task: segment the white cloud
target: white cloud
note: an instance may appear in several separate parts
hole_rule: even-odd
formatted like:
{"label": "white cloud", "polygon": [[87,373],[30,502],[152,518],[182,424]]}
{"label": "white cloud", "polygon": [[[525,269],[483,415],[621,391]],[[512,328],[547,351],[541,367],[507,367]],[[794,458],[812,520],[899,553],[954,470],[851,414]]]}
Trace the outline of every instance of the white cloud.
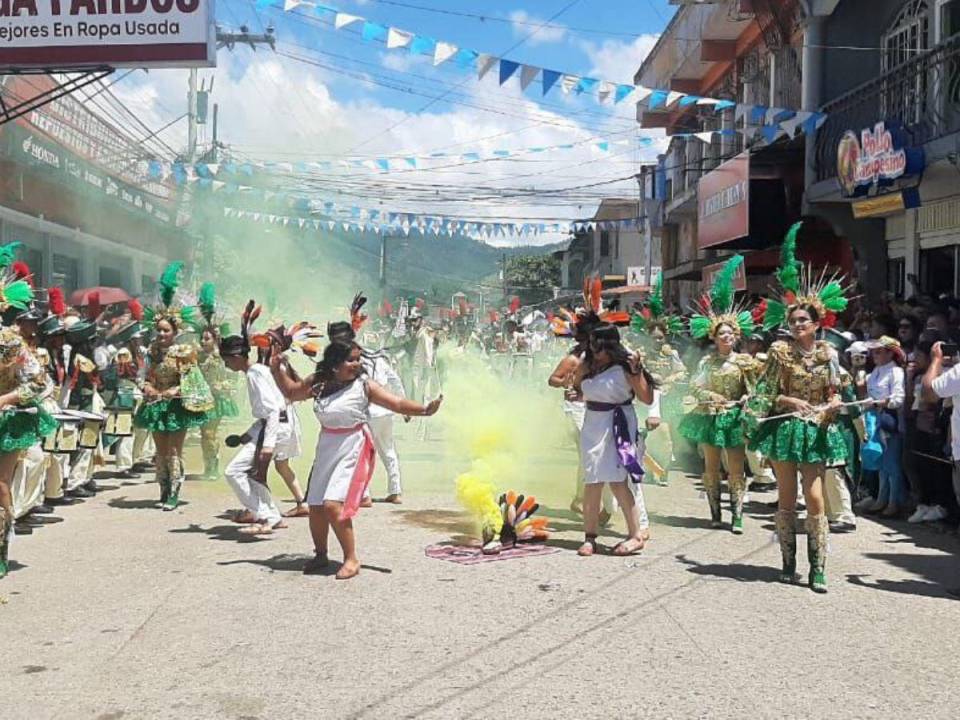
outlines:
{"label": "white cloud", "polygon": [[400,72],[408,72],[422,62],[424,56],[414,55],[404,50],[395,50],[381,53],[381,64],[388,69]]}
{"label": "white cloud", "polygon": [[[595,138],[628,139],[634,134],[630,107],[588,107],[600,116],[546,108],[512,85],[501,88],[491,74],[482,83],[471,80],[455,90],[463,101],[493,109],[492,113],[462,105],[437,105],[417,115],[367,97],[343,102],[331,94],[328,75],[320,69],[278,56],[243,57],[223,54],[211,102],[219,103],[219,137],[238,157],[289,161],[327,159],[348,154],[369,156],[425,155],[438,150],[456,154],[574,143]],[[417,171],[381,174],[354,168],[329,170],[322,179],[332,194],[341,187],[329,176],[346,176],[340,204],[455,217],[524,222],[552,222],[592,216],[601,196],[633,196],[637,189],[633,180],[557,195],[531,193],[528,197],[509,197],[510,191],[540,191],[591,184],[635,173],[638,154],[627,146],[615,145],[605,154],[589,143],[572,149],[433,170],[439,164],[459,165],[459,157],[421,165]],[[149,126],[158,128],[183,112],[187,72],[169,70],[138,74],[138,82],[122,81],[114,89]],[[185,123],[181,121],[161,135],[177,151],[185,147]],[[413,196],[399,185],[438,186],[448,201],[432,202],[425,191]],[[552,241],[563,238],[545,236],[535,239],[502,241],[518,244]],[[562,94],[555,90],[545,102],[562,106]],[[652,147],[644,153],[648,160],[654,152]],[[352,197],[350,186],[361,186]],[[409,57],[399,52],[386,57]]]}
{"label": "white cloud", "polygon": [[632,83],[632,79],[643,61],[655,45],[659,38],[658,34],[644,34],[629,42],[606,40],[599,45],[591,42],[581,42],[581,47],[591,63],[590,76],[621,83]]}
{"label": "white cloud", "polygon": [[550,23],[551,27],[538,27],[548,21],[530,15],[526,10],[513,10],[509,15],[514,33],[518,37],[527,38],[525,44],[531,46],[548,43],[555,43],[564,40],[567,34],[566,28]]}

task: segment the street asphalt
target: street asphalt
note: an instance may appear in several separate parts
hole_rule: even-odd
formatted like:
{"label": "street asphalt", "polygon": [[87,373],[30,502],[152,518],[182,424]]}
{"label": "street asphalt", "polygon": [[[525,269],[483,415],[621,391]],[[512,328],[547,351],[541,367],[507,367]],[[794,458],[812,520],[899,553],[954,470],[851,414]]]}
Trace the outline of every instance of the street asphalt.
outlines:
{"label": "street asphalt", "polygon": [[467,566],[425,557],[425,547],[469,535],[470,527],[450,495],[411,495],[402,506],[377,505],[361,512],[358,528],[363,573],[351,580],[300,574],[311,547],[305,519],[265,540],[244,541],[222,512],[235,504],[223,482],[188,482],[185,505],[171,514],[153,509],[156,485],[102,480],[105,490],[89,501],[60,511],[66,521],[15,539],[15,570],[0,583],[1,674],[4,720],[160,718],[245,720],[279,718],[956,718],[960,709],[960,602],[947,591],[960,585],[959,539],[943,529],[861,520],[857,533],[832,536],[827,596],[777,582],[779,553],[772,534],[771,493],[751,497],[745,536],[708,528],[706,504],[692,480],[675,473],[669,487],[646,486],[647,505],[653,514],[653,539],[641,556],[578,558],[579,524],[567,509],[552,508],[555,554]]}

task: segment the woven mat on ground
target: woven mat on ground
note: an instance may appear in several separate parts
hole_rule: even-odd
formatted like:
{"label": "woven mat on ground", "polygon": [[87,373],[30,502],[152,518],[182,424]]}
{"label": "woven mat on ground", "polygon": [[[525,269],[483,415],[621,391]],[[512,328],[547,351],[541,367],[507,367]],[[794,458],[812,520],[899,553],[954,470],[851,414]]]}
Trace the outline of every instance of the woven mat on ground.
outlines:
{"label": "woven mat on ground", "polygon": [[559,552],[559,548],[550,547],[538,543],[520,544],[508,549],[504,549],[497,555],[483,555],[480,546],[472,546],[441,544],[429,545],[425,550],[425,555],[430,558],[452,562],[465,565],[473,565],[488,562],[549,555]]}

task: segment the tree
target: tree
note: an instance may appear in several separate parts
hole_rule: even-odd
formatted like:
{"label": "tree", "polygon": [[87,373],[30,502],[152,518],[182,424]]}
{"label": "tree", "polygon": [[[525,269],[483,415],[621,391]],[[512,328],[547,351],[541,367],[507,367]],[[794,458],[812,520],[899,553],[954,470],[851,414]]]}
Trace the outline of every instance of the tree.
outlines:
{"label": "tree", "polygon": [[524,255],[510,258],[506,261],[505,274],[505,283],[508,294],[514,294],[519,296],[525,304],[550,299],[553,295],[553,288],[561,284],[561,268],[560,261],[552,255]]}

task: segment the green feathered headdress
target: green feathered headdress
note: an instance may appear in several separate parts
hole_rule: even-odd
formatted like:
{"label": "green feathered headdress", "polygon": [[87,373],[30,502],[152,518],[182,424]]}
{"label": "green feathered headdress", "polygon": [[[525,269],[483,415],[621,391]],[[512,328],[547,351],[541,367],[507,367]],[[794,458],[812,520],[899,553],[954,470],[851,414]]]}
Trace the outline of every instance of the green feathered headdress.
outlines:
{"label": "green feathered headdress", "polygon": [[650,334],[655,328],[659,327],[665,335],[680,335],[683,331],[683,321],[680,317],[672,315],[664,315],[665,305],[663,297],[663,276],[662,272],[657,275],[652,292],[645,307],[641,311],[632,314],[630,327],[635,332],[642,334]]}
{"label": "green feathered headdress", "polygon": [[0,311],[3,311],[10,307],[20,310],[27,310],[34,299],[34,293],[33,289],[26,280],[21,279],[8,283],[0,282]]}
{"label": "green feathered headdress", "polygon": [[0,246],[0,271],[5,270],[13,263],[16,257],[17,250],[21,247],[22,243],[15,241]]}
{"label": "green feathered headdress", "polygon": [[735,294],[734,281],[737,271],[743,265],[744,257],[738,254],[727,260],[721,269],[714,277],[714,281],[709,293],[709,307],[705,301],[702,307],[695,310],[690,320],[690,332],[692,337],[699,339],[707,337],[713,338],[721,325],[730,325],[738,337],[752,333],[755,327],[752,314],[744,308],[736,308],[734,302]]}
{"label": "green feathered headdress", "polygon": [[216,289],[213,283],[207,282],[201,286],[198,297],[198,305],[200,312],[208,327],[214,327],[214,317],[216,310]]}
{"label": "green feathered headdress", "polygon": [[781,299],[766,299],[766,310],[763,317],[763,329],[768,330],[785,325],[791,309],[802,306],[812,307],[817,313],[822,327],[832,327],[836,321],[836,314],[845,311],[848,305],[847,289],[842,276],[835,274],[827,276],[825,267],[818,276],[814,276],[811,266],[805,266],[796,259],[797,237],[803,222],[796,222],[789,230],[785,237],[781,251],[781,266],[775,274],[782,288]]}
{"label": "green feathered headdress", "polygon": [[153,326],[163,319],[171,320],[179,326],[188,326],[197,332],[203,328],[203,318],[199,309],[192,306],[179,307],[175,306],[176,293],[180,285],[180,274],[184,266],[183,262],[177,261],[169,264],[160,276],[158,283],[160,304],[145,309],[144,316],[146,322]]}

